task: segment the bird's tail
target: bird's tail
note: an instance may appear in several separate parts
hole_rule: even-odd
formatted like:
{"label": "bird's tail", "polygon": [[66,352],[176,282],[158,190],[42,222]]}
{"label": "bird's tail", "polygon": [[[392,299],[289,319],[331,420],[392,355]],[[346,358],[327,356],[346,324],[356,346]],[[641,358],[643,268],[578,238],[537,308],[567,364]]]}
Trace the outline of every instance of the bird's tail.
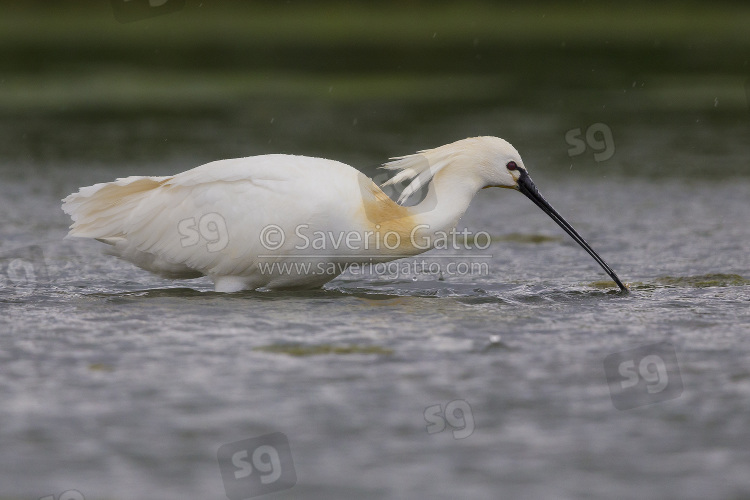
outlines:
{"label": "bird's tail", "polygon": [[155,189],[164,184],[171,177],[154,177],[133,176],[125,178],[120,178],[113,182],[97,184],[85,187],[63,199],[62,210],[71,217],[73,222],[67,237],[74,237],[93,238],[110,244],[114,244],[124,237],[130,224],[129,218],[133,213],[136,206],[154,193]]}

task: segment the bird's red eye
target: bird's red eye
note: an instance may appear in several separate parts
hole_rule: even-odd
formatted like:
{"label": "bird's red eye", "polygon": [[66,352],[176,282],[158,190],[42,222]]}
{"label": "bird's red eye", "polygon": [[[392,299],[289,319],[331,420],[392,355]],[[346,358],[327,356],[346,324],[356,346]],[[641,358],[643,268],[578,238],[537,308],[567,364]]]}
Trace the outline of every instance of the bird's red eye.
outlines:
{"label": "bird's red eye", "polygon": [[511,161],[506,164],[507,169],[513,171],[513,170],[517,170],[518,168],[517,164],[513,161]]}

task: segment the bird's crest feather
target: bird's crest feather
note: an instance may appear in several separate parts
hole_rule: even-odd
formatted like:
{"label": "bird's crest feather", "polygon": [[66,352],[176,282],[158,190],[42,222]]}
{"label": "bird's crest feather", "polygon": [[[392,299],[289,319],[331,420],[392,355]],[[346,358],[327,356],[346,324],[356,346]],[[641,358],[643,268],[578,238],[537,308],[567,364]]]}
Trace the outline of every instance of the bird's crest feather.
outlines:
{"label": "bird's crest feather", "polygon": [[383,187],[394,185],[403,182],[408,182],[406,187],[399,196],[398,203],[402,204],[413,194],[429,183],[436,174],[450,163],[453,155],[434,155],[436,149],[421,151],[415,154],[392,158],[389,162],[385,163],[381,168],[388,170],[398,171],[395,175],[382,184]]}

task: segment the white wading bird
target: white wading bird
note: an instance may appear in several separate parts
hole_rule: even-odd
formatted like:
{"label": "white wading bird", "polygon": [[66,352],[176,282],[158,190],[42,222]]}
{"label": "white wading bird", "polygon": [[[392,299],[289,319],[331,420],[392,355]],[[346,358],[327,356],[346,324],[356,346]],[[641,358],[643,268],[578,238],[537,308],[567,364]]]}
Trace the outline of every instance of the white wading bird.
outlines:
{"label": "white wading bird", "polygon": [[[398,172],[386,184],[409,181],[396,204],[372,180],[346,164],[326,159],[287,155],[265,155],[212,162],[173,176],[163,177],[134,176],[85,187],[63,199],[62,209],[74,220],[68,237],[92,238],[110,245],[113,254],[155,274],[174,279],[188,279],[206,275],[213,280],[216,291],[229,292],[260,288],[318,288],[355,263],[385,262],[428,251],[438,235],[452,231],[479,189],[493,187],[516,189],[532,200],[592,256],[623,291],[627,290],[614,272],[540,194],[528,174],[518,152],[505,140],[494,137],[475,137],[394,159],[383,167]],[[427,184],[427,197],[414,207],[402,206],[403,201]],[[311,248],[311,237],[323,234],[331,236],[323,247]],[[288,266],[302,261],[309,266]]]}

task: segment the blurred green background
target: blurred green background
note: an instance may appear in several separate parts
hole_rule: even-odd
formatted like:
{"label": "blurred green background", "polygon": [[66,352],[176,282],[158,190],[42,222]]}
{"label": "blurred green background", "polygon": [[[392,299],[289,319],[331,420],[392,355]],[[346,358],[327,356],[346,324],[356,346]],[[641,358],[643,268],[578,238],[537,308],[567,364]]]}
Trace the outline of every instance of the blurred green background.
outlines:
{"label": "blurred green background", "polygon": [[[602,122],[612,130],[618,153],[607,165],[609,173],[694,176],[748,174],[745,152],[723,149],[723,145],[749,141],[750,5],[746,2],[488,2],[427,1],[221,2],[187,0],[176,12],[126,23],[116,21],[110,1],[0,2],[0,160],[9,172],[50,165],[129,165],[121,173],[136,173],[142,164],[176,164],[154,174],[174,172],[219,158],[279,152],[333,157],[361,168],[397,155],[475,135],[497,135],[509,139],[533,168],[586,170],[600,167],[590,154],[572,156],[565,134],[572,129]],[[661,158],[658,152],[670,149],[669,158]]]}

